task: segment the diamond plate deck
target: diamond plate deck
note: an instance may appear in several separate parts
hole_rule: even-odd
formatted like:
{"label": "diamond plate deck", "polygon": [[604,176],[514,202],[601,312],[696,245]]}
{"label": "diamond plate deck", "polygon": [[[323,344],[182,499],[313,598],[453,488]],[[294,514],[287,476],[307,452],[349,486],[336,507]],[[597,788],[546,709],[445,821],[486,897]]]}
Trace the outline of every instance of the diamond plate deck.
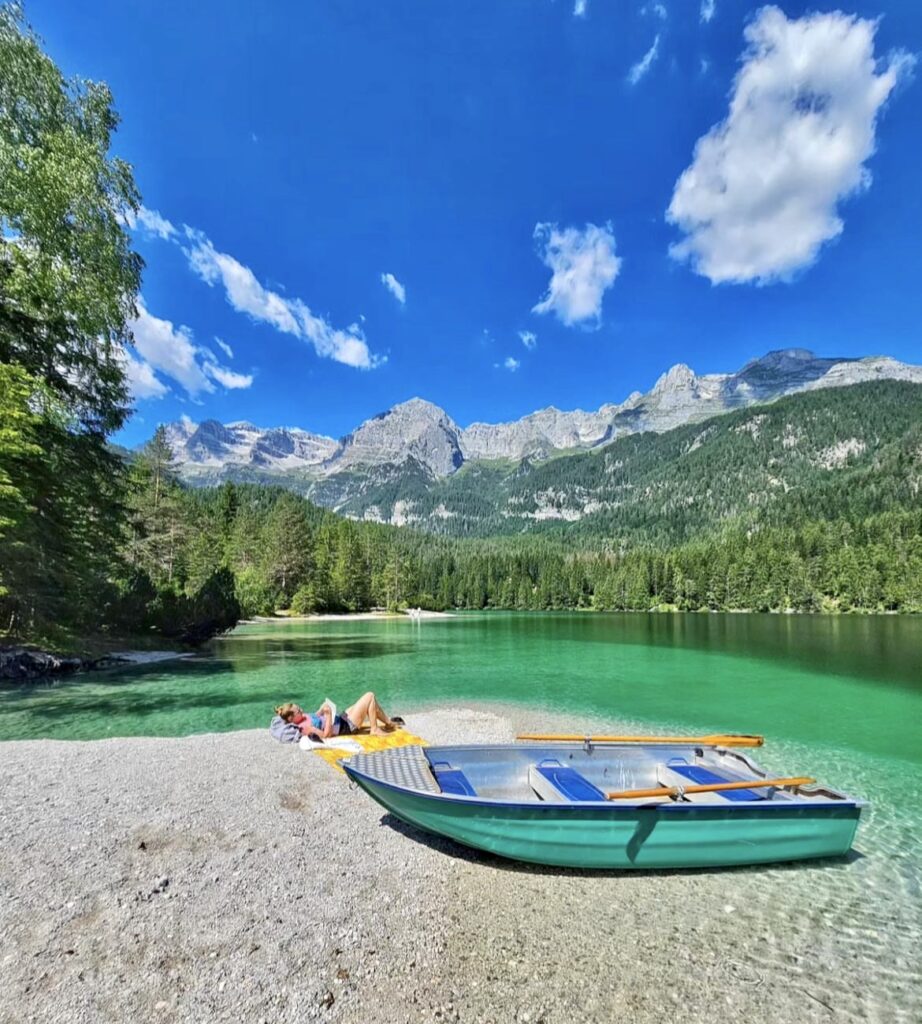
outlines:
{"label": "diamond plate deck", "polygon": [[418,792],[441,793],[440,789],[430,769],[429,762],[421,746],[406,746],[376,753],[354,755],[349,761],[350,766],[374,779],[392,785]]}

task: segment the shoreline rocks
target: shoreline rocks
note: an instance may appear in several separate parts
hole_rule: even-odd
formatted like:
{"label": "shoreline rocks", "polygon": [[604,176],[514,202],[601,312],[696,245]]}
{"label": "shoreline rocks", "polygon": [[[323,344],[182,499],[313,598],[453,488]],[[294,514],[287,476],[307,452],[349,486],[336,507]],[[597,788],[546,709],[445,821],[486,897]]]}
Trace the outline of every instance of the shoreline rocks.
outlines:
{"label": "shoreline rocks", "polygon": [[36,682],[51,678],[70,676],[79,673],[145,664],[190,656],[186,653],[171,651],[137,651],[116,652],[93,658],[71,655],[61,655],[23,646],[0,647],[0,681],[15,682]]}
{"label": "shoreline rocks", "polygon": [[[30,681],[55,676],[68,676],[95,666],[95,663],[78,656],[63,656],[39,650],[21,647],[0,648],[0,679],[12,681]],[[110,659],[96,659],[102,661]]]}

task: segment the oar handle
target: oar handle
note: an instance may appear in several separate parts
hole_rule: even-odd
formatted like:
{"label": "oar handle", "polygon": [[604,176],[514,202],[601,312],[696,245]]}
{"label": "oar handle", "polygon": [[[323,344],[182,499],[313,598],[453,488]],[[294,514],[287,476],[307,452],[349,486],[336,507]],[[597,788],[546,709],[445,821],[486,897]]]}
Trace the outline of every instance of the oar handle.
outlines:
{"label": "oar handle", "polygon": [[677,786],[610,792],[605,795],[608,800],[626,799],[641,799],[655,797],[669,797],[692,793],[716,792],[730,790],[776,787],[797,787],[811,784],[817,781],[812,777],[796,777],[794,778],[781,778],[751,781],[738,781],[722,783],[689,785],[685,787]]}
{"label": "oar handle", "polygon": [[704,736],[679,737],[675,736],[618,736],[574,734],[518,734],[516,740],[547,742],[579,742],[588,741],[594,744],[675,744],[699,746],[728,746],[755,747],[763,745],[765,739],[759,735],[735,734],[716,734]]}

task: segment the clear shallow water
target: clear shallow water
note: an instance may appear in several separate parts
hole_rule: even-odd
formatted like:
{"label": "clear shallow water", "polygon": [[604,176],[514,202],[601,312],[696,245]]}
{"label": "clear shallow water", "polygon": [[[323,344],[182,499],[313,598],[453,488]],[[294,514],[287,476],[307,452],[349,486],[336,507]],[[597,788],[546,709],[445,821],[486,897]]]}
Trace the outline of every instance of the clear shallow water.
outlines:
{"label": "clear shallow water", "polygon": [[192,660],[38,687],[0,690],[0,739],[181,735],[267,726],[273,705],[287,699],[315,705],[328,695],[342,706],[366,689],[376,689],[386,708],[397,712],[430,704],[476,702],[514,704],[541,709],[548,732],[579,722],[648,729],[760,732],[769,740],[756,759],[782,774],[809,774],[872,803],[859,830],[853,857],[843,861],[730,872],[721,876],[740,927],[741,955],[756,977],[767,965],[781,977],[790,976],[848,1020],[922,1021],[922,710],[922,619],[682,615],[489,614],[417,622],[401,620],[269,624],[243,627]]}
{"label": "clear shallow water", "polygon": [[277,703],[289,699],[318,704],[326,694],[342,706],[363,690],[375,689],[387,707],[399,709],[432,702],[474,700],[520,702],[549,708],[549,730],[555,714],[677,723],[700,729],[746,731],[922,764],[922,619],[705,615],[488,614],[421,621],[395,620],[245,625],[191,660],[74,679],[52,685],[0,690],[0,739],[51,737],[90,739],[123,735],[180,735],[263,726]]}

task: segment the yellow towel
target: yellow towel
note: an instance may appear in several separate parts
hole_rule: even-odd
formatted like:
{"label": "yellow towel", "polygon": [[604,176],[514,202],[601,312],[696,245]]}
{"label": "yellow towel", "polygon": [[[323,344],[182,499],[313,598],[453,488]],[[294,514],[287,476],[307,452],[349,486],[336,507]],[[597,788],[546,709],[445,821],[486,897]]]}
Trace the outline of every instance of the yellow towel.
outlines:
{"label": "yellow towel", "polygon": [[[347,738],[359,744],[365,752],[372,752],[412,745],[427,746],[427,741],[403,729],[397,729],[382,736],[374,736],[364,732],[356,734],[350,734]],[[337,770],[343,771],[338,762],[353,755],[351,751],[334,748],[325,748],[318,746],[314,752]]]}

